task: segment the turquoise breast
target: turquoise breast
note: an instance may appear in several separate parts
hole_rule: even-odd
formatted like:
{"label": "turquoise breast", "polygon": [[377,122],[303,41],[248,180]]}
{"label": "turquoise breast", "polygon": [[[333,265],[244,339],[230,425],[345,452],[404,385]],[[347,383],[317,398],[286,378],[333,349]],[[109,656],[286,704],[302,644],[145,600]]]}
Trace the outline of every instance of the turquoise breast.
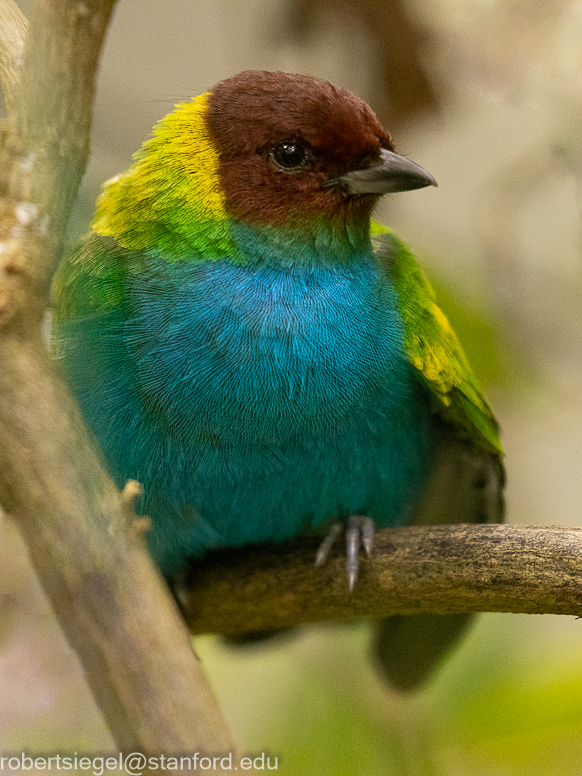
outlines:
{"label": "turquoise breast", "polygon": [[144,511],[153,517],[154,529],[148,538],[152,552],[164,571],[170,574],[189,556],[200,556],[208,547],[284,540],[305,531],[325,531],[330,523],[356,513],[371,516],[379,527],[405,522],[426,478],[432,456],[432,425],[428,397],[414,376],[403,350],[403,329],[395,290],[373,257],[367,255],[342,267],[239,266],[226,261],[172,264],[150,257],[127,275],[125,312],[84,332],[86,351],[99,352],[101,379],[74,381],[94,388],[78,391],[78,398],[120,484],[130,476],[143,482],[145,490]]}

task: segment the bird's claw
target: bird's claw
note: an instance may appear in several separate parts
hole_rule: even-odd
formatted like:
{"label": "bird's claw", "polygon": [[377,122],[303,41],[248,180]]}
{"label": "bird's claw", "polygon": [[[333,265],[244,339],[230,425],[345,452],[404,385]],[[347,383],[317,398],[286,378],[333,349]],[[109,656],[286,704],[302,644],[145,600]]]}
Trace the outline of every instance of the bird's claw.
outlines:
{"label": "bird's claw", "polygon": [[374,539],[374,524],[371,519],[363,516],[350,516],[348,527],[346,534],[346,568],[348,579],[348,585],[350,593],[352,593],[357,579],[359,567],[359,554],[360,546],[363,546],[367,556],[371,557]]}
{"label": "bird's claw", "polygon": [[343,527],[341,523],[334,523],[331,527],[327,535],[319,547],[316,554],[315,565],[316,567],[320,567],[326,561],[333,546]]}
{"label": "bird's claw", "polygon": [[[353,591],[358,576],[359,564],[359,550],[362,545],[368,557],[372,554],[374,539],[374,524],[372,519],[362,516],[350,516],[346,533],[346,569],[350,594]],[[332,527],[318,549],[315,562],[316,567],[321,566],[327,558],[336,540],[343,528],[342,524],[336,522]]]}

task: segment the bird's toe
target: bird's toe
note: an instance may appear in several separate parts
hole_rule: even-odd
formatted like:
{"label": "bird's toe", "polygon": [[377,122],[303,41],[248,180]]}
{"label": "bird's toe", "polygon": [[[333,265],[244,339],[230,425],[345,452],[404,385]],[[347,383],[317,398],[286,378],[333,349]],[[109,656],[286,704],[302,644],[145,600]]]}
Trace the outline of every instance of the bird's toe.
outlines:
{"label": "bird's toe", "polygon": [[[372,555],[374,539],[374,523],[372,519],[358,515],[354,515],[349,518],[346,531],[346,569],[349,591],[353,591],[359,570],[359,555],[360,547],[363,547],[368,557]],[[343,530],[343,524],[335,523],[332,527],[318,549],[315,562],[316,567],[321,566],[326,560],[336,540]]]}

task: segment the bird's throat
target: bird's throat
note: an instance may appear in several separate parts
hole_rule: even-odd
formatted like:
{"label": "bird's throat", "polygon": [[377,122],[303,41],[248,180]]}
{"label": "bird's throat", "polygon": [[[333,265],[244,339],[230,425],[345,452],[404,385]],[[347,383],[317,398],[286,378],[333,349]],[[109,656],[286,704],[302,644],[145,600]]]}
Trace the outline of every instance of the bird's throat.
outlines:
{"label": "bird's throat", "polygon": [[339,215],[335,218],[321,217],[307,220],[298,218],[290,219],[284,226],[256,225],[249,225],[236,220],[231,220],[230,229],[232,238],[246,264],[257,266],[266,266],[284,269],[296,267],[313,268],[334,268],[354,266],[371,256],[370,227],[369,219],[361,218],[357,220],[347,219]]}

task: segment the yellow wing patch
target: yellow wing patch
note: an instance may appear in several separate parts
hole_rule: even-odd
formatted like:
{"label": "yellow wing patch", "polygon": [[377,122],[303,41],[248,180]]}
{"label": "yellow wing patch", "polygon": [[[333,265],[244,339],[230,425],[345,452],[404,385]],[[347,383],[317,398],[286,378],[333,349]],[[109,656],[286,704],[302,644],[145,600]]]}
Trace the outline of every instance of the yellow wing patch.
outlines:
{"label": "yellow wing patch", "polygon": [[434,293],[426,276],[407,247],[389,230],[377,224],[372,225],[372,236],[376,253],[383,261],[392,278],[399,296],[405,332],[405,345],[410,362],[419,372],[435,398],[444,416],[484,448],[500,453],[502,449],[494,416],[482,393],[477,380],[468,362],[458,339],[447,319],[434,300]]}

